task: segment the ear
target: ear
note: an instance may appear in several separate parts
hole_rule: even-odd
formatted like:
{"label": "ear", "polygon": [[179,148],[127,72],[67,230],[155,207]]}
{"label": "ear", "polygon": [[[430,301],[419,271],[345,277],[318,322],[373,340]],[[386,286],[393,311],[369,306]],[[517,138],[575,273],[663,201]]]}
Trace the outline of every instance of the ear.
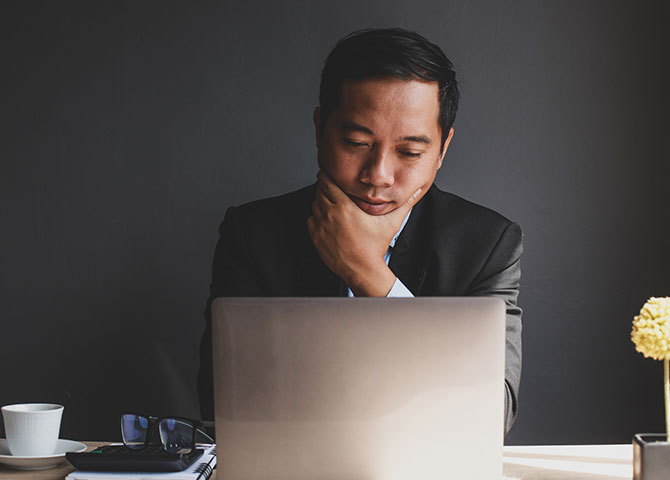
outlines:
{"label": "ear", "polygon": [[454,133],[454,131],[453,126],[450,130],[449,134],[444,143],[440,156],[438,164],[438,169],[441,168],[446,152]]}
{"label": "ear", "polygon": [[314,111],[313,114],[313,121],[315,129],[315,133],[316,145],[317,149],[319,148],[320,134],[321,130],[320,129],[320,106],[316,106]]}

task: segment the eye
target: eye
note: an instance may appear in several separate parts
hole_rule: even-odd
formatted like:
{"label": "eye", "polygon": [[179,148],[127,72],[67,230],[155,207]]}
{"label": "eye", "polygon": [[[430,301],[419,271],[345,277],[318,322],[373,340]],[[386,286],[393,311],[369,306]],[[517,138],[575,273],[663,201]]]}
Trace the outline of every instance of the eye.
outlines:
{"label": "eye", "polygon": [[367,143],[362,142],[358,142],[350,139],[344,138],[346,139],[343,139],[345,144],[356,147],[363,147],[367,146]]}
{"label": "eye", "polygon": [[411,158],[419,158],[421,155],[421,153],[410,152],[406,151],[400,151],[399,153],[404,156]]}

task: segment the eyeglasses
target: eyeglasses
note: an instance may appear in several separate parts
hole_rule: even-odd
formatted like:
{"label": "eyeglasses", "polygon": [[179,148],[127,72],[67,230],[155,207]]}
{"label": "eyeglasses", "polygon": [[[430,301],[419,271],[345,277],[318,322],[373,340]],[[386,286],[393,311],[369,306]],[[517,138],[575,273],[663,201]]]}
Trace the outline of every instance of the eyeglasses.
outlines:
{"label": "eyeglasses", "polygon": [[[178,417],[162,417],[147,416],[134,413],[126,413],[121,416],[121,432],[124,445],[133,450],[142,450],[148,445],[162,444],[164,450],[171,454],[189,454],[196,449],[196,434],[200,433],[213,443],[212,438],[198,427],[214,427],[214,422],[207,422]],[[155,437],[158,432],[158,439]]]}

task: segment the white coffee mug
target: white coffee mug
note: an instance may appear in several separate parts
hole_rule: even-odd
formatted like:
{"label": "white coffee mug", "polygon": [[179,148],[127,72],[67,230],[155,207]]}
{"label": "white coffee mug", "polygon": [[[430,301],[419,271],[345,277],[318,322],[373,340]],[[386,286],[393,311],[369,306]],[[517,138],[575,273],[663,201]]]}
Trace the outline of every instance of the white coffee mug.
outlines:
{"label": "white coffee mug", "polygon": [[62,405],[43,403],[26,403],[3,406],[2,412],[9,451],[14,456],[48,456],[54,453],[58,441],[62,414],[64,409]]}

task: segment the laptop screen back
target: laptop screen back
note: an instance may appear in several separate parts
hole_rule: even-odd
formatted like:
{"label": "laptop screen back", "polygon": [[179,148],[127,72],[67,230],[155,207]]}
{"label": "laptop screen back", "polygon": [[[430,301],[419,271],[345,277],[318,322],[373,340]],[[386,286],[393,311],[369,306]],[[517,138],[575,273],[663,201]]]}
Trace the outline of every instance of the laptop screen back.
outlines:
{"label": "laptop screen back", "polygon": [[215,409],[219,475],[226,479],[365,479],[500,478],[502,471],[504,384],[505,311],[502,300],[489,298],[431,298],[403,299],[367,298],[220,298],[213,303],[213,334]]}

